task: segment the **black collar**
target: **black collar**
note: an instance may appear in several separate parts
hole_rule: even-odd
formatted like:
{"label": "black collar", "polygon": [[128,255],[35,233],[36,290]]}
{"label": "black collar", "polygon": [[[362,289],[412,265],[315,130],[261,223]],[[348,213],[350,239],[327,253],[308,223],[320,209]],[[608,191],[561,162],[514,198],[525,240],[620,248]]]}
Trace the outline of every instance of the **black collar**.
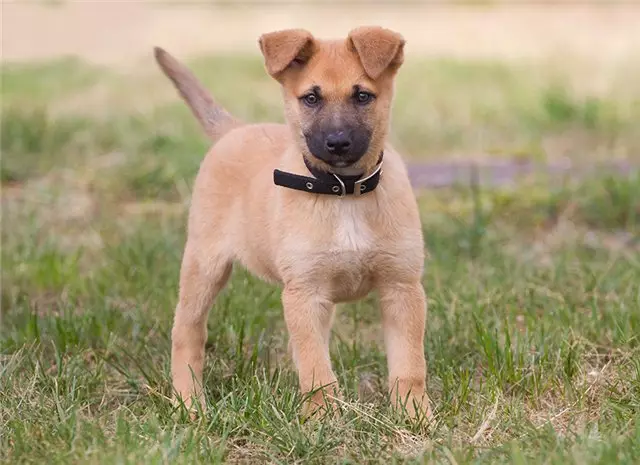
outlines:
{"label": "black collar", "polygon": [[304,158],[305,164],[314,177],[309,177],[281,171],[277,169],[274,170],[274,183],[279,186],[312,193],[334,195],[342,197],[349,195],[359,196],[372,191],[376,188],[379,182],[381,173],[383,153],[381,152],[377,165],[373,173],[366,177],[358,176],[340,176],[334,173],[319,170],[313,166]]}

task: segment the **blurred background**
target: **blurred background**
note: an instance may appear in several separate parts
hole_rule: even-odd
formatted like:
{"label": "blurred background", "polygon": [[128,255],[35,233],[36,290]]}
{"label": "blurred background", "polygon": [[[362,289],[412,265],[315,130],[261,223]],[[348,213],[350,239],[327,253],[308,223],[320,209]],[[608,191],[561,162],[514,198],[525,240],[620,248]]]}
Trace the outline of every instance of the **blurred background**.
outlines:
{"label": "blurred background", "polygon": [[640,155],[640,37],[640,7],[632,3],[584,2],[567,4],[560,2],[363,2],[68,2],[6,2],[2,4],[2,181],[11,197],[33,194],[23,183],[43,183],[64,175],[66,181],[53,183],[72,198],[71,204],[81,215],[98,202],[130,205],[134,209],[149,204],[184,202],[189,196],[189,187],[208,144],[191,115],[153,61],[152,47],[158,44],[189,64],[218,100],[234,114],[248,121],[283,121],[279,86],[266,75],[256,41],[261,33],[282,28],[305,27],[320,37],[344,37],[355,25],[379,24],[403,33],[407,41],[407,60],[398,76],[391,139],[409,163],[411,179],[416,188],[444,187],[476,181],[496,187],[522,182],[522,176],[544,176],[551,183],[593,172],[627,173],[636,169]]}
{"label": "blurred background", "polygon": [[[205,145],[190,121],[172,89],[157,70],[150,50],[159,44],[190,64],[219,100],[233,112],[248,120],[282,120],[278,86],[265,75],[256,40],[262,32],[291,27],[305,27],[320,37],[344,37],[353,26],[376,23],[400,31],[407,39],[407,59],[399,78],[392,139],[409,160],[453,161],[480,160],[500,165],[498,176],[511,176],[504,159],[535,161],[567,168],[567,163],[587,166],[596,162],[619,162],[624,167],[640,153],[639,109],[640,81],[640,37],[637,33],[640,8],[635,4],[536,2],[418,2],[414,3],[318,2],[102,2],[3,3],[3,106],[12,118],[4,120],[4,180],[18,179],[34,168],[35,159],[13,156],[23,143],[41,145],[51,165],[77,151],[78,143],[90,144],[93,158],[132,148],[126,162],[150,149],[157,154],[170,151],[174,142],[190,153],[169,157],[170,164],[181,164],[184,158],[200,158]],[[40,118],[54,125],[46,131],[65,132],[59,125],[78,124],[90,127],[81,142],[76,131],[33,141],[19,129],[23,118]],[[436,174],[416,170],[412,177],[417,184],[446,184],[453,181],[451,167]]]}
{"label": "blurred background", "polygon": [[[2,279],[0,318],[0,420],[0,459],[10,463],[163,463],[180,453],[186,464],[204,461],[329,463],[339,458],[356,463],[396,463],[396,457],[417,453],[451,463],[509,462],[554,463],[638,463],[639,348],[640,212],[640,6],[637,2],[581,1],[270,2],[2,1],[1,109]],[[429,363],[429,388],[438,418],[432,441],[389,416],[384,407],[385,352],[374,300],[345,305],[338,315],[331,353],[348,402],[355,400],[363,384],[376,400],[373,414],[350,413],[355,421],[332,423],[318,434],[296,420],[295,373],[286,363],[286,336],[277,287],[263,283],[238,267],[211,314],[205,375],[210,417],[194,429],[177,423],[168,404],[170,336],[191,186],[209,142],[153,59],[152,48],[158,44],[186,62],[225,107],[245,121],[283,121],[281,97],[277,83],[266,75],[256,41],[262,32],[303,26],[319,37],[344,37],[352,27],[376,23],[401,32],[407,40],[406,60],[398,75],[391,138],[408,163],[421,210],[429,261],[424,280],[430,312],[425,348]]]}
{"label": "blurred background", "polygon": [[[2,7],[2,156],[1,169],[3,212],[3,260],[19,264],[23,253],[41,255],[37,245],[45,238],[49,247],[71,253],[82,247],[83,261],[102,256],[106,245],[117,245],[147,221],[170,221],[172,233],[179,234],[190,196],[190,187],[208,145],[196,121],[153,61],[152,46],[160,45],[187,63],[223,105],[245,121],[283,121],[279,85],[266,75],[256,41],[262,32],[303,26],[319,37],[345,37],[349,30],[361,24],[380,24],[402,33],[406,39],[406,61],[398,75],[391,138],[406,159],[413,184],[422,195],[427,221],[441,214],[460,225],[461,240],[455,247],[468,248],[482,239],[489,217],[524,223],[527,232],[548,231],[562,219],[590,230],[594,227],[614,228],[616,237],[634,237],[640,208],[637,170],[640,157],[640,7],[632,3],[590,2],[423,2],[407,3],[327,2],[54,2],[3,2]],[[32,237],[33,249],[25,246],[25,237]],[[53,279],[44,271],[41,279]]]}

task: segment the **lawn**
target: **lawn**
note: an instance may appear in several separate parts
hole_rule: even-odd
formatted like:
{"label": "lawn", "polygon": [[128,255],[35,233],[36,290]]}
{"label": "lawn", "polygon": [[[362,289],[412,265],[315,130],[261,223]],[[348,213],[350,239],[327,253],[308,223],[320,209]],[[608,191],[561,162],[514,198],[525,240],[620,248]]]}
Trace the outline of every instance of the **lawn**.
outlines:
{"label": "lawn", "polygon": [[[156,69],[116,71],[69,59],[2,67],[2,297],[0,348],[0,458],[3,463],[439,463],[640,464],[640,177],[638,173],[563,180],[533,177],[516,186],[486,187],[463,185],[418,193],[429,255],[424,282],[430,304],[425,347],[429,368],[428,388],[436,411],[433,425],[410,424],[389,410],[385,399],[386,365],[375,298],[340,307],[330,352],[345,395],[340,417],[302,421],[296,377],[286,353],[287,342],[278,288],[262,283],[238,267],[210,313],[205,374],[208,414],[194,422],[170,405],[170,333],[191,183],[207,145],[191,115]],[[616,158],[637,163],[640,152],[640,88],[626,68],[611,73],[605,85],[591,86],[582,74],[550,62],[543,70],[530,64],[424,59],[407,64],[399,76],[392,137],[409,160],[513,156],[540,161],[566,158],[585,164]],[[255,57],[213,56],[194,60],[190,65],[229,109],[247,121],[282,120],[280,94]]]}

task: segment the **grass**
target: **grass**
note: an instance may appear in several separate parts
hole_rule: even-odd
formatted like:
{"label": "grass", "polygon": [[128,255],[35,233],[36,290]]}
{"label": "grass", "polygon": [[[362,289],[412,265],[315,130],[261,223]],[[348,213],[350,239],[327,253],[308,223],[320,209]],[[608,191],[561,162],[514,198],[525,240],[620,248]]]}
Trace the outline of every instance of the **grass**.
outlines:
{"label": "grass", "polygon": [[[468,159],[483,156],[515,157],[539,160],[568,158],[578,162],[618,159],[639,159],[640,137],[636,128],[640,115],[640,86],[630,76],[636,75],[640,65],[630,60],[626,67],[607,70],[607,80],[600,77],[602,73],[579,64],[570,71],[554,62],[535,64],[530,63],[472,62],[447,59],[416,59],[406,63],[398,77],[392,136],[394,143],[408,158],[421,159],[447,156]],[[193,178],[206,144],[199,129],[169,83],[156,68],[124,72],[100,69],[75,61],[63,60],[41,65],[6,65],[3,70],[2,179],[19,181],[65,163],[75,166],[89,157],[101,156],[115,151],[126,153],[122,169],[138,171],[142,177],[154,172],[158,163],[188,179]],[[191,66],[219,100],[233,113],[248,121],[282,121],[282,104],[277,84],[266,75],[261,60],[254,56],[215,56],[192,60]]]}
{"label": "grass", "polygon": [[[289,358],[278,288],[262,283],[239,268],[215,304],[209,320],[205,382],[209,402],[207,415],[193,423],[169,404],[169,339],[191,182],[207,145],[187,111],[158,75],[108,73],[68,61],[44,65],[8,66],[3,69],[2,170],[2,273],[0,353],[0,460],[4,463],[513,463],[636,464],[640,459],[640,178],[634,173],[559,183],[537,178],[517,187],[489,189],[463,185],[419,194],[429,258],[424,282],[430,304],[425,350],[437,422],[427,431],[390,412],[385,398],[386,364],[375,298],[340,307],[331,347],[333,363],[345,394],[342,417],[305,422],[299,418],[300,395]],[[501,147],[499,154],[552,158],[580,150],[585,161],[595,161],[606,155],[632,158],[638,147],[632,87],[597,93],[581,90],[568,79],[530,74],[526,67],[433,60],[412,64],[399,82],[393,134],[413,158]],[[280,119],[279,94],[255,60],[214,57],[194,61],[193,66],[229,109],[247,119]],[[570,142],[568,150],[536,152],[535,144],[553,147],[560,137]]]}

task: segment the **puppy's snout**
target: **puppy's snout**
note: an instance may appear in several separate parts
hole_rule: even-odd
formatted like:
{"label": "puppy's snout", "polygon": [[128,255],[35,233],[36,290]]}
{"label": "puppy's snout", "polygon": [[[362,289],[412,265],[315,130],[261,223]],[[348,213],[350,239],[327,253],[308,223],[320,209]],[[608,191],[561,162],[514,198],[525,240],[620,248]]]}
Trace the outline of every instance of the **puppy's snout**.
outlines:
{"label": "puppy's snout", "polygon": [[330,134],[326,136],[325,143],[325,147],[328,152],[333,155],[343,155],[347,153],[350,149],[352,145],[352,141],[350,135],[343,131],[338,131]]}

